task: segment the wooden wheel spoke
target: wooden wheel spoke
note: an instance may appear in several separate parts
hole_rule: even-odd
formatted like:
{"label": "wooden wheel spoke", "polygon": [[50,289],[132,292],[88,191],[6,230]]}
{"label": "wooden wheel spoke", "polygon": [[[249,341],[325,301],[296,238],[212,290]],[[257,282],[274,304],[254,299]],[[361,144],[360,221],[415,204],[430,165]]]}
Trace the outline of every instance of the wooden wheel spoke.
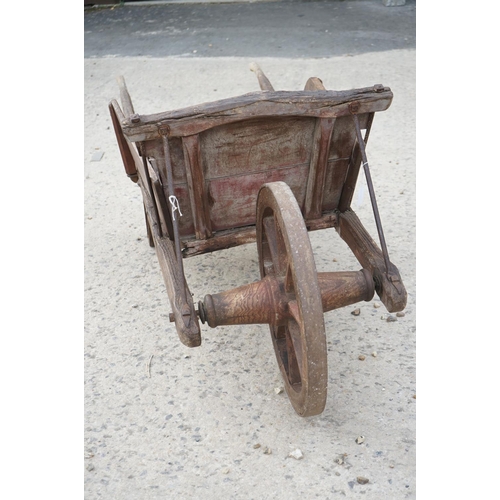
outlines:
{"label": "wooden wheel spoke", "polygon": [[271,263],[274,271],[273,274],[280,276],[284,273],[287,266],[286,248],[285,248],[282,235],[278,225],[276,223],[275,217],[271,216],[263,218],[263,223],[266,239],[265,243],[267,243],[264,253],[264,259],[266,263],[266,267],[269,268]]}
{"label": "wooden wheel spoke", "polygon": [[265,240],[263,237],[262,249],[264,265],[267,274],[276,274],[276,264],[278,261],[276,228],[274,223],[274,219],[271,215],[263,219],[262,224],[264,228],[264,234]]}
{"label": "wooden wheel spoke", "polygon": [[300,385],[302,381],[301,369],[302,357],[302,353],[299,325],[292,319],[286,327],[279,327],[275,333],[275,337],[276,347],[289,384],[300,389]]}
{"label": "wooden wheel spoke", "polygon": [[300,313],[298,307],[297,301],[295,300],[290,300],[288,303],[288,308],[289,312],[294,320],[298,323],[300,323],[301,319],[300,318]]}
{"label": "wooden wheel spoke", "polygon": [[277,263],[276,270],[276,274],[279,276],[285,276],[286,273],[289,267],[289,258],[281,227],[277,219],[276,218],[276,214],[274,214],[274,224],[276,232]]}
{"label": "wooden wheel spoke", "polygon": [[300,371],[300,367],[299,356],[301,357],[301,350],[297,350],[296,347],[300,344],[300,340],[297,339],[297,335],[293,331],[296,327],[298,330],[298,325],[294,324],[293,327],[291,324],[287,329],[286,341],[287,359],[288,368],[287,370],[288,378],[291,385],[299,385],[302,380]]}
{"label": "wooden wheel spoke", "polygon": [[285,293],[290,293],[294,292],[295,288],[295,285],[293,275],[293,271],[291,266],[288,262],[287,265],[286,271],[284,277],[284,285]]}

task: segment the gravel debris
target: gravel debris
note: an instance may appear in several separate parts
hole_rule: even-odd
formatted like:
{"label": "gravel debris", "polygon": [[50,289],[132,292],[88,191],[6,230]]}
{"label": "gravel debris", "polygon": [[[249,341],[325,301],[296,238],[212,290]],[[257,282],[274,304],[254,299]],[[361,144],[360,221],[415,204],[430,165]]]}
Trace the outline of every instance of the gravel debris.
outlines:
{"label": "gravel debris", "polygon": [[104,152],[100,151],[96,151],[92,154],[91,158],[91,162],[97,162],[101,160],[104,155]]}
{"label": "gravel debris", "polygon": [[357,482],[360,484],[367,484],[369,481],[369,479],[362,476],[358,476],[357,478]]}
{"label": "gravel debris", "polygon": [[361,311],[360,312],[360,308],[357,308],[350,313],[355,316],[359,316]]}
{"label": "gravel debris", "polygon": [[396,315],[398,317],[403,317],[405,316],[405,312],[401,311],[399,312],[397,312]]}
{"label": "gravel debris", "polygon": [[361,444],[365,441],[365,437],[361,435],[362,436],[357,437],[355,441],[357,444]]}
{"label": "gravel debris", "polygon": [[386,319],[387,322],[393,322],[397,321],[397,318],[395,316],[391,315],[389,315]]}
{"label": "gravel debris", "polygon": [[377,357],[377,352],[375,351],[371,353],[372,357]]}
{"label": "gravel debris", "polygon": [[276,387],[274,390],[274,391],[276,394],[280,394],[283,393],[284,390],[283,387]]}
{"label": "gravel debris", "polygon": [[297,448],[288,454],[288,457],[291,457],[297,459],[295,460],[299,460],[303,458],[303,454],[300,449]]}
{"label": "gravel debris", "polygon": [[358,356],[358,359],[362,361],[366,359],[366,356],[361,354],[361,355]]}
{"label": "gravel debris", "polygon": [[252,446],[254,447],[252,448],[257,449],[261,447],[260,443],[257,443]]}
{"label": "gravel debris", "polygon": [[268,447],[267,446],[264,450],[264,454],[268,455],[272,454],[272,450]]}

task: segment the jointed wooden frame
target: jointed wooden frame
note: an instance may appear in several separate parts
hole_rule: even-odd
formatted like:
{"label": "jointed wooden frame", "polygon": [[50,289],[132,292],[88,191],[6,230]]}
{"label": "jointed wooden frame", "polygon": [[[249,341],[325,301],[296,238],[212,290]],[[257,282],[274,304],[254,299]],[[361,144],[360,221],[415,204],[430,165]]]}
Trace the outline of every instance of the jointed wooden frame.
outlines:
{"label": "jointed wooden frame", "polygon": [[[118,78],[123,111],[115,100],[110,101],[109,108],[127,176],[140,185],[143,197],[149,241],[156,251],[172,308],[171,318],[175,323],[180,340],[190,348],[201,344],[199,317],[210,325],[261,322],[272,322],[271,331],[279,337],[283,322],[300,321],[305,311],[297,309],[294,300],[281,295],[280,289],[290,278],[276,273],[282,259],[290,259],[273,249],[273,263],[261,264],[261,272],[269,275],[258,283],[205,298],[196,309],[183,271],[183,258],[232,247],[257,240],[258,245],[277,245],[277,240],[271,233],[284,223],[297,239],[303,238],[296,223],[289,221],[276,205],[279,200],[286,205],[289,188],[298,202],[305,232],[334,227],[363,267],[363,271],[355,273],[325,273],[318,277],[319,289],[324,311],[369,298],[374,287],[389,312],[402,310],[406,304],[406,292],[397,268],[389,259],[378,212],[365,150],[375,113],[389,108],[393,96],[390,89],[381,85],[341,92],[326,90],[319,78],[310,78],[301,92],[276,91],[257,65],[251,68],[257,75],[262,91],[175,111],[148,115],[136,115],[123,78]],[[298,397],[291,388],[309,376],[304,364],[305,378],[300,380],[300,367],[291,368],[297,360],[289,338],[285,347],[275,337],[275,346],[284,378],[289,377],[287,391],[297,412],[304,415],[317,413],[325,402],[309,400],[304,387]],[[365,171],[382,249],[374,241],[350,207],[361,165]],[[273,224],[258,205],[257,212],[264,219],[256,221],[255,203],[267,203],[274,214]],[[252,309],[241,303],[247,295],[254,297]],[[285,181],[289,186],[283,186],[275,181]],[[278,356],[278,349],[285,349],[284,354]],[[342,298],[335,295],[342,288]],[[295,283],[295,294],[301,288]]]}

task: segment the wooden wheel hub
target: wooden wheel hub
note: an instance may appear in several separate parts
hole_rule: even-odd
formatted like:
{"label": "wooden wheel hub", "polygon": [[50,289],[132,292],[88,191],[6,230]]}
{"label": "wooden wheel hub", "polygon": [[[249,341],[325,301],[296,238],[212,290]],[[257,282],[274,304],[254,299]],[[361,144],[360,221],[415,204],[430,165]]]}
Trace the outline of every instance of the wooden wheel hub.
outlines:
{"label": "wooden wheel hub", "polygon": [[[298,319],[297,303],[294,294],[286,291],[285,281],[273,275],[266,275],[262,280],[217,294],[206,295],[203,302],[199,302],[200,319],[212,328],[225,325],[250,324],[268,324],[276,327],[284,325],[289,319]],[[364,269],[356,272],[338,272],[318,273],[317,277],[320,290],[322,308],[323,312],[347,306],[362,300],[370,301],[374,294],[374,282],[369,272]]]}

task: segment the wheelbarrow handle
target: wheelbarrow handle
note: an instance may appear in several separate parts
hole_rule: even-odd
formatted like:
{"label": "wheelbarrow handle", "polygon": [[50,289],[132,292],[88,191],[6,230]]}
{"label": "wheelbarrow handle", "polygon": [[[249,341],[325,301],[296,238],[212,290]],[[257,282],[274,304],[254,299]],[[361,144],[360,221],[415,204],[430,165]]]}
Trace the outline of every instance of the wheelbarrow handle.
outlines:
{"label": "wheelbarrow handle", "polygon": [[274,89],[272,85],[269,80],[258,65],[257,63],[253,62],[248,66],[250,70],[255,73],[258,79],[261,90],[274,91]]}
{"label": "wheelbarrow handle", "polygon": [[124,77],[121,75],[116,78],[119,87],[120,93],[120,98],[123,110],[126,117],[128,118],[135,114],[134,108],[126,85]]}

